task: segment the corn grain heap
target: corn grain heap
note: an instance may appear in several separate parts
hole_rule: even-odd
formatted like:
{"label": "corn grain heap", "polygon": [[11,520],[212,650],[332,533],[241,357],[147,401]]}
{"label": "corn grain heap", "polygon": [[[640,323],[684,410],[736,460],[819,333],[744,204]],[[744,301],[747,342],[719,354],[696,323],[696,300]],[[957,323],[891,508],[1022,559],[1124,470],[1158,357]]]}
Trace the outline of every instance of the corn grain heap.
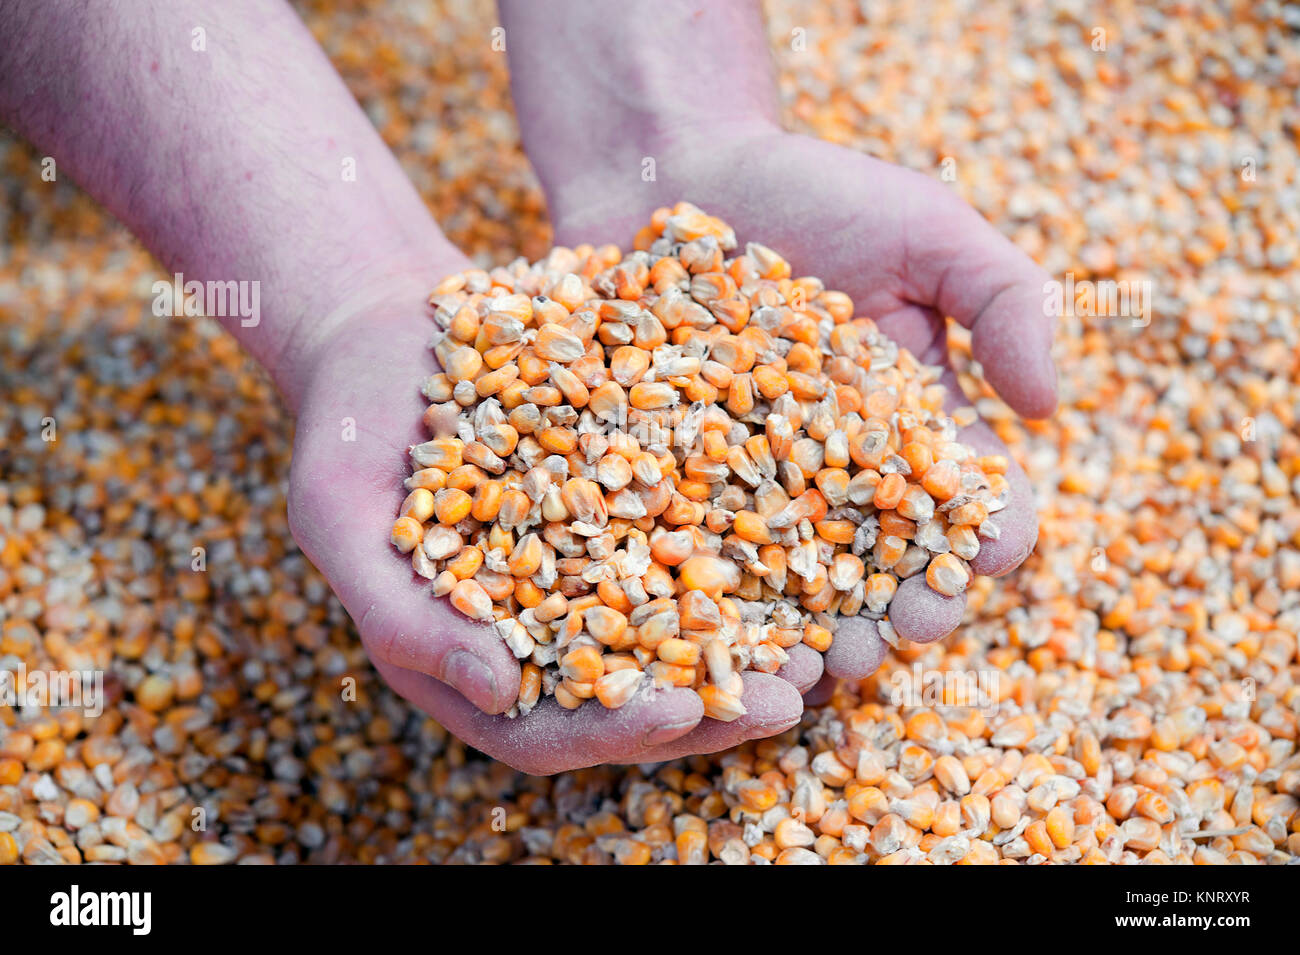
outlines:
{"label": "corn grain heap", "polygon": [[[1288,863],[1300,857],[1297,634],[1300,630],[1300,248],[1296,9],[1272,2],[1046,4],[980,0],[879,3],[766,4],[788,120],[794,127],[939,176],[953,158],[952,187],[1057,276],[1149,279],[1159,295],[1148,328],[1108,316],[1065,316],[1057,340],[1062,406],[1050,422],[1021,423],[981,383],[962,330],[948,329],[963,388],[1032,479],[1041,527],[1037,550],[1008,578],[973,578],[962,628],[940,644],[899,644],[874,678],[845,686],[789,733],[709,757],[528,778],[474,752],[385,687],[368,662],[346,613],[289,537],[284,509],[292,430],[264,376],[213,323],[154,319],[148,307],[158,266],[70,182],[44,183],[36,151],[0,138],[0,668],[102,667],[109,699],[102,717],[0,706],[0,863],[71,862],[791,863]],[[505,56],[491,49],[492,6],[471,0],[399,5],[379,0],[313,0],[298,7],[457,245],[484,268],[543,255],[551,243],[510,111]],[[938,703],[896,692],[915,667],[946,679]],[[957,707],[961,682],[987,673],[993,706]],[[190,571],[194,545],[208,547],[207,573]],[[43,417],[57,419],[58,441],[41,441]]]}
{"label": "corn grain heap", "polygon": [[392,544],[466,617],[492,622],[524,667],[515,714],[528,712],[544,694],[570,709],[593,697],[612,709],[627,702],[647,677],[657,686],[694,687],[711,717],[729,722],[743,714],[741,670],[776,673],[798,642],[824,652],[832,642],[838,615],[865,614],[892,635],[887,612],[900,580],[918,574],[946,597],[965,591],[982,538],[997,538],[993,514],[1007,503],[1006,459],[979,456],[957,441],[957,423],[945,414],[939,367],[925,367],[854,312],[851,300],[813,278],[792,279],[789,264],[774,251],[752,241],[738,256],[733,229],[688,203],[658,210],[627,256],[614,247],[557,248],[538,263],[462,273],[442,282],[430,299],[441,335],[434,350],[444,371],[425,379],[421,390],[431,403],[423,419],[434,439],[409,449],[415,470],[391,534]]}

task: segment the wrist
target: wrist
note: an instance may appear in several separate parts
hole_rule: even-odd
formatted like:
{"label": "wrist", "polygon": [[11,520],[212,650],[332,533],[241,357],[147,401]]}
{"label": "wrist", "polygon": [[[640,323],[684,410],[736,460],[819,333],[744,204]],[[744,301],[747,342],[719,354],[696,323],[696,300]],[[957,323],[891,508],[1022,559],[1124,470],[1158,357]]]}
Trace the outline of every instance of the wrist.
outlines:
{"label": "wrist", "polygon": [[[364,331],[383,337],[383,326],[392,319],[408,322],[427,313],[430,290],[445,276],[469,268],[472,264],[451,244],[442,239],[424,255],[398,258],[370,255],[365,265],[317,285],[319,304],[290,321],[274,348],[258,356],[291,411],[296,414],[313,379],[337,347],[347,347],[348,340]],[[247,335],[236,333],[247,348]],[[432,338],[433,327],[430,322],[427,336]]]}
{"label": "wrist", "polygon": [[767,34],[758,3],[744,0],[582,0],[498,0],[506,32],[512,91],[524,144],[554,212],[614,200],[607,212],[617,213],[627,197],[653,195],[680,198],[681,190],[698,175],[697,162],[719,144],[779,128],[779,111]]}

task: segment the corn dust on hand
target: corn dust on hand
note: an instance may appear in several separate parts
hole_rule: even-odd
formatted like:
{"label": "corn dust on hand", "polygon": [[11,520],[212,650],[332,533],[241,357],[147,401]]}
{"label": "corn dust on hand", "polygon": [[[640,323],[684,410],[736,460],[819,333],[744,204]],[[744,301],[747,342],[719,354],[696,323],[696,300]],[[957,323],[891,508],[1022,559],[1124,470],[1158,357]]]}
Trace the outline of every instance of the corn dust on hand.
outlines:
{"label": "corn dust on hand", "polygon": [[792,278],[789,264],[771,249],[752,243],[739,255],[731,227],[687,203],[658,210],[626,255],[614,246],[553,249],[541,262],[455,274],[438,285],[430,299],[441,335],[434,349],[443,371],[422,382],[431,439],[410,449],[412,469],[391,542],[465,616],[490,623],[525,666],[515,716],[548,694],[570,709],[594,698],[607,707],[620,707],[643,685],[694,688],[713,719],[732,720],[743,714],[741,671],[777,672],[796,643],[827,651],[841,614],[884,620],[900,580],[921,573],[933,589],[950,597],[966,590],[981,541],[999,533],[993,516],[1007,502],[1006,460],[978,456],[957,440],[957,424],[944,414],[940,374],[882,335],[869,318],[855,317],[852,301],[813,278]]}

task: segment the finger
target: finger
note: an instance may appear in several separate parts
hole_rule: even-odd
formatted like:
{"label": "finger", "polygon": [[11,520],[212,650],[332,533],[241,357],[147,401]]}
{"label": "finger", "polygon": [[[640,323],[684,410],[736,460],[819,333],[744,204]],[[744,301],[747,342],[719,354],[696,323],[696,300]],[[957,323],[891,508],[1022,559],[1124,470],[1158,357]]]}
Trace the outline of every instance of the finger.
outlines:
{"label": "finger", "polygon": [[[1009,490],[1006,506],[989,517],[998,534],[996,539],[980,537],[980,551],[970,563],[972,572],[988,576],[1002,576],[1019,566],[1032,550],[1037,538],[1037,518],[1032,491],[1027,476],[984,420],[977,419],[973,424],[959,431],[958,440],[982,455],[1003,455],[1008,461],[1007,479]],[[900,636],[917,643],[933,642],[952,632],[960,623],[966,604],[965,593],[950,598],[931,589],[922,574],[918,574],[901,582],[889,608],[889,620]],[[949,368],[941,378],[947,390],[946,409],[949,414],[967,403],[955,373]]]}
{"label": "finger", "polygon": [[972,331],[972,354],[983,366],[984,376],[1009,406],[1026,418],[1049,417],[1057,404],[1057,379],[1051,352],[1056,320],[1043,303],[1051,276],[975,211],[947,189],[923,177],[928,207],[913,215],[909,237],[909,280],[922,296],[928,290],[936,307]]}
{"label": "finger", "polygon": [[826,672],[836,678],[848,680],[859,680],[868,676],[879,668],[887,651],[887,644],[881,639],[875,621],[858,616],[841,619],[830,647],[823,656]]}
{"label": "finger", "polygon": [[[348,476],[340,473],[333,482],[333,492],[352,492],[353,507],[312,508],[312,497],[295,497],[295,506],[311,508],[320,514],[335,510],[335,517],[308,534],[296,533],[303,549],[325,575],[354,621],[371,659],[427,674],[449,683],[486,713],[501,713],[513,703],[519,687],[520,668],[494,628],[461,615],[445,599],[432,596],[430,582],[415,574],[408,559],[396,552],[385,538],[385,528],[391,526],[392,514],[380,503],[384,497],[367,488],[353,488]],[[319,535],[337,543],[313,542]]]}
{"label": "finger", "polygon": [[[779,669],[776,675],[791,684],[798,692],[803,693],[817,683],[824,671],[823,655],[810,647],[802,644],[797,644],[787,650],[788,662]],[[839,639],[838,632],[835,639]]]}
{"label": "finger", "polygon": [[946,319],[935,309],[912,303],[906,303],[872,316],[878,328],[883,334],[901,347],[906,348],[923,364],[948,367],[950,360]]}
{"label": "finger", "polygon": [[374,557],[388,564],[362,570],[355,579],[356,599],[366,601],[359,617],[349,602],[353,595],[340,596],[356,623],[371,659],[428,674],[454,687],[477,707],[487,713],[501,713],[516,701],[521,675],[519,664],[494,627],[468,618],[453,609],[446,598],[433,598],[427,582],[413,574],[408,564],[390,554]]}
{"label": "finger", "polygon": [[916,643],[928,643],[938,640],[952,632],[960,623],[966,604],[965,593],[950,597],[938,593],[929,586],[923,574],[917,574],[900,582],[898,589],[889,605],[888,619],[899,636]]}
{"label": "finger", "polygon": [[830,701],[839,682],[835,676],[827,672],[816,685],[803,694],[805,708],[822,706]]}
{"label": "finger", "polygon": [[[999,577],[1009,573],[1021,564],[1033,550],[1038,537],[1038,520],[1034,497],[1028,477],[1012,456],[1005,445],[982,419],[977,419],[973,424],[959,431],[958,440],[974,449],[978,455],[1002,455],[1009,461],[1005,476],[1010,487],[1006,507],[990,515],[991,524],[997,528],[997,539],[981,536],[979,552],[971,562],[973,572],[981,575]],[[949,414],[966,401],[955,373],[948,369],[942,379],[947,389]]]}
{"label": "finger", "polygon": [[551,697],[543,698],[531,712],[515,719],[483,713],[450,687],[424,674],[379,663],[376,668],[395,691],[431,715],[464,742],[521,771],[538,776],[612,762],[629,763],[658,761],[659,748],[692,731],[703,718],[703,706],[698,695],[689,689],[654,689],[648,683],[622,707],[611,710],[592,700],[571,711],[563,708]]}
{"label": "finger", "polygon": [[761,739],[776,735],[797,725],[803,710],[802,696],[792,685],[778,676],[750,671],[741,674],[744,685],[742,700],[747,712],[734,721],[724,722],[705,717],[692,731],[669,743],[656,747],[641,761],[656,762],[697,754],[718,752],[752,739]]}
{"label": "finger", "polygon": [[999,454],[1007,456],[1008,468],[1005,477],[1010,487],[1005,508],[990,515],[989,519],[997,529],[997,539],[980,537],[980,551],[970,563],[974,572],[986,576],[1001,577],[1020,566],[1033,550],[1038,536],[1038,521],[1033,492],[1028,477],[1003,444],[982,420],[959,432],[959,440],[969,445],[982,455]]}
{"label": "finger", "polygon": [[[350,343],[333,360],[343,363],[306,405],[312,411],[298,420],[288,520],[301,549],[323,573],[355,622],[371,658],[436,677],[452,685],[484,711],[498,713],[510,707],[518,692],[520,673],[518,664],[494,628],[457,614],[446,600],[432,597],[430,582],[414,574],[409,557],[397,553],[387,538],[402,497],[407,465],[405,448],[424,439],[420,424],[424,403],[415,386],[382,396],[355,383],[374,379],[365,369],[382,366],[395,381],[417,382],[431,370],[431,354],[423,347],[428,321],[407,330],[400,327]],[[352,420],[356,434],[344,440],[338,422]]]}

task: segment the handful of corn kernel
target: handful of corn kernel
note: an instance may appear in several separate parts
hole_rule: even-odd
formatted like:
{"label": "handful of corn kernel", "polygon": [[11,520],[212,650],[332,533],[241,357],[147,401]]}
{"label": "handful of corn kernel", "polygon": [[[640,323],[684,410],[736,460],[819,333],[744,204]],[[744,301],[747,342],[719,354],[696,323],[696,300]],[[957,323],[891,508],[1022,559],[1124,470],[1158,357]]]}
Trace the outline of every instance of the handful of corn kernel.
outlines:
{"label": "handful of corn kernel", "polygon": [[924,572],[930,587],[950,597],[966,589],[981,540],[998,537],[992,515],[1007,502],[1006,459],[979,456],[957,440],[958,422],[944,413],[940,373],[882,335],[869,318],[855,317],[850,298],[812,277],[792,278],[789,264],[773,250],[752,242],[737,256],[733,229],[688,203],[658,209],[627,255],[614,246],[555,248],[538,263],[463,272],[440,283],[429,298],[441,336],[433,348],[443,370],[422,382],[430,440],[408,449],[415,469],[390,538],[415,569],[467,617],[491,623],[522,664],[521,687],[511,715],[527,714],[544,694],[571,709],[591,698],[619,708],[644,684],[694,688],[711,718],[731,721],[743,714],[741,671],[778,671],[796,643],[827,651],[841,615],[866,615],[891,639],[888,608],[901,579]]}

